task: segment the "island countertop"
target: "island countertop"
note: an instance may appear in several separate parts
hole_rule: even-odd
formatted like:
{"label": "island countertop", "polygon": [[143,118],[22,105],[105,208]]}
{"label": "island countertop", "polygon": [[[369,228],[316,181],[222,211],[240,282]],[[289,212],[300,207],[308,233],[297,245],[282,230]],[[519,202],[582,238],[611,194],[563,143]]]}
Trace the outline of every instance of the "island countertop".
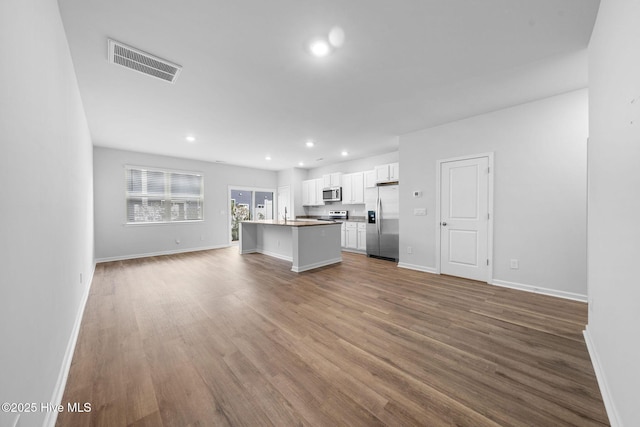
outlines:
{"label": "island countertop", "polygon": [[326,221],[319,221],[311,220],[307,221],[301,220],[248,220],[246,221],[242,221],[242,223],[262,224],[267,225],[275,225],[282,226],[299,227],[320,226],[329,225],[340,225],[342,222]]}

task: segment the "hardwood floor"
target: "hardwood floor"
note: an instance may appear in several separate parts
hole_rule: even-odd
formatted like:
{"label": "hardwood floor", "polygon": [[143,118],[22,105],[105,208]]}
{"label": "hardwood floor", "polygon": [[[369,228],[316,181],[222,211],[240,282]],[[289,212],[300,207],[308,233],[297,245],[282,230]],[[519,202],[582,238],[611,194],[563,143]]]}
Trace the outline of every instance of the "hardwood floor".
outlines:
{"label": "hardwood floor", "polygon": [[263,426],[375,426],[446,425],[469,426],[608,426],[606,415],[582,334],[587,318],[586,304],[487,285],[469,280],[400,269],[390,262],[343,252],[343,263],[299,274],[289,271],[290,263],[257,254],[240,256],[234,248],[108,263],[97,265],[63,401],[92,403],[91,413],[60,413],[57,426]]}

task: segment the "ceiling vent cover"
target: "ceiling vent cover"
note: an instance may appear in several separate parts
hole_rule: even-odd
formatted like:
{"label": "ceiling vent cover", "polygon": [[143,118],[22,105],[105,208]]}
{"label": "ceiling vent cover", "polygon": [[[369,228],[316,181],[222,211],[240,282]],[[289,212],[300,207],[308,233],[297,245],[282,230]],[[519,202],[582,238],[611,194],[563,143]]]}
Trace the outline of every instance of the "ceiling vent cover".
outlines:
{"label": "ceiling vent cover", "polygon": [[171,83],[174,83],[181,71],[181,66],[147,53],[114,40],[108,39],[108,56],[109,62],[123,66],[138,72],[158,78]]}

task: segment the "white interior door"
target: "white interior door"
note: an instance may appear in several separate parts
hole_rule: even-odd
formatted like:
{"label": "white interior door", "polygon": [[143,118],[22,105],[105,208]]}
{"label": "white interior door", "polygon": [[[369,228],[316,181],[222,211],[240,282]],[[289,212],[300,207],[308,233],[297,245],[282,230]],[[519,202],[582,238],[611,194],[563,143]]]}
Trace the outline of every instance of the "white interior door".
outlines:
{"label": "white interior door", "polygon": [[294,214],[291,209],[290,186],[283,186],[278,188],[278,200],[277,198],[278,203],[277,207],[278,211],[277,219],[281,220],[285,218],[285,208],[286,210],[286,219],[295,219]]}
{"label": "white interior door", "polygon": [[440,273],[484,281],[488,281],[489,263],[488,249],[489,209],[489,157],[479,157],[468,159],[442,162],[440,173],[440,211]]}

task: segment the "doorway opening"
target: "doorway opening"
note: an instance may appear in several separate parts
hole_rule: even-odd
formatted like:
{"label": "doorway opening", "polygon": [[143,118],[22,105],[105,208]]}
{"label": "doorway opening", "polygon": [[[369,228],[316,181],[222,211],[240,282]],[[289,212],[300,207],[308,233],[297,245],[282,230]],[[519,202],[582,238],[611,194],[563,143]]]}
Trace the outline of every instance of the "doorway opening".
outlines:
{"label": "doorway opening", "polygon": [[267,220],[274,219],[274,195],[275,191],[270,189],[246,188],[233,186],[229,188],[229,214],[230,222],[229,226],[230,234],[230,242],[233,244],[239,242],[240,222],[248,220]]}

